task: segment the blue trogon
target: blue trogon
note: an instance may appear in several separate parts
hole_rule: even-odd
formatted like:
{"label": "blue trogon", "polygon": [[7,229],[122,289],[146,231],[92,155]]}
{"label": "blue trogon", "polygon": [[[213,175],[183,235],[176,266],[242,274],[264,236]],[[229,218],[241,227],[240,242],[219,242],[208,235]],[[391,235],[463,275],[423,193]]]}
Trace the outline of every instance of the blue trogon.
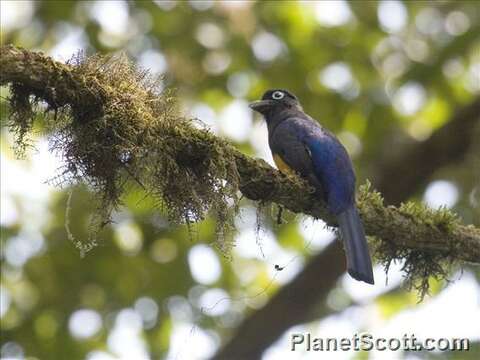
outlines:
{"label": "blue trogon", "polygon": [[287,173],[297,173],[308,180],[317,190],[318,196],[322,196],[327,203],[329,210],[336,216],[344,242],[347,262],[347,270],[353,278],[370,284],[374,283],[371,261],[362,223],[357,211],[355,203],[355,176],[350,158],[344,147],[333,134],[304,112],[297,98],[287,90],[274,89],[266,91],[261,100],[251,103],[250,107],[264,116],[268,129],[269,145],[275,162],[280,171]]}

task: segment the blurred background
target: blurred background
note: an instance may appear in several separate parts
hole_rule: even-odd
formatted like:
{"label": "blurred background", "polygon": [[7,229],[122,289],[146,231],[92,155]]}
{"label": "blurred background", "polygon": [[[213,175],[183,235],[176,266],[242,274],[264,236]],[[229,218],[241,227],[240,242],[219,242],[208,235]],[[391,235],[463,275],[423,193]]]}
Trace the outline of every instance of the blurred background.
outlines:
{"label": "blurred background", "polygon": [[[445,145],[430,153],[422,146],[480,95],[480,6],[474,1],[281,1],[1,1],[1,41],[44,52],[63,62],[82,49],[88,54],[125,52],[135,63],[164,78],[163,86],[176,88],[185,113],[202,120],[214,133],[226,138],[245,153],[272,162],[268,148],[265,124],[246,106],[270,87],[287,88],[298,96],[307,112],[338,135],[354,161],[359,185],[368,179],[384,193],[387,204],[408,200],[424,201],[433,208],[444,206],[458,213],[464,222],[480,226],[480,165],[478,140],[455,157],[459,146],[480,127],[449,133]],[[185,227],[169,223],[163,213],[134,194],[126,194],[123,207],[114,215],[114,224],[100,234],[100,244],[83,258],[67,236],[65,217],[69,188],[57,188],[48,184],[63,160],[48,151],[48,139],[40,121],[25,160],[14,158],[13,139],[4,126],[1,133],[1,281],[0,303],[1,333],[0,353],[2,359],[207,359],[229,339],[245,335],[236,333],[243,320],[262,307],[268,307],[270,298],[304,269],[305,264],[335,239],[323,223],[301,215],[285,214],[286,223],[277,226],[274,212],[268,209],[258,214],[255,204],[244,199],[236,221],[235,246],[227,257],[210,245],[215,241],[214,224],[208,219],[195,226],[191,235]],[[452,283],[432,281],[431,294],[418,304],[417,294],[402,288],[401,263],[393,264],[387,276],[380,265],[375,268],[376,286],[367,286],[342,274],[306,322],[282,330],[283,335],[264,348],[263,359],[315,359],[319,353],[290,352],[289,334],[310,330],[313,336],[340,337],[366,331],[378,336],[397,337],[413,333],[419,338],[469,337],[472,348],[469,353],[413,352],[321,353],[325,359],[479,359],[480,334],[480,268],[468,266],[451,274]],[[90,206],[88,189],[78,184],[72,191],[70,226],[75,237],[87,237]],[[1,88],[2,126],[6,124],[8,88]],[[407,152],[421,163],[401,162]],[[402,168],[396,173],[386,169],[397,162]],[[263,226],[256,232],[259,217]]]}

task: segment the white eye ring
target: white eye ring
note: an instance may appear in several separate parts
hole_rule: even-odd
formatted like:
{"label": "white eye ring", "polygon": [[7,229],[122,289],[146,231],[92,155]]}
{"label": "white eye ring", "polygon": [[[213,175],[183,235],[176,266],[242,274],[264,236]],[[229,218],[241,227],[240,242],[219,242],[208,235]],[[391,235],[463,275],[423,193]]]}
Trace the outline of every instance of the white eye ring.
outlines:
{"label": "white eye ring", "polygon": [[275,91],[272,95],[272,98],[276,100],[280,100],[280,99],[284,98],[285,94],[283,92],[279,91]]}

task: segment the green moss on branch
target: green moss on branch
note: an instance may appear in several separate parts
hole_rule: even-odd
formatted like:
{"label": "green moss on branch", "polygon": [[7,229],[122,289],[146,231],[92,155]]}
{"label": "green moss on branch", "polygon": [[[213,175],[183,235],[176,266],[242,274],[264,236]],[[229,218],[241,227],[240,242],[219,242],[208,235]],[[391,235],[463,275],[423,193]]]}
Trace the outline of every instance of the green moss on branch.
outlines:
{"label": "green moss on branch", "polygon": [[[0,85],[11,85],[11,107],[10,124],[20,146],[25,144],[25,136],[31,129],[33,119],[32,100],[44,101],[55,115],[48,120],[52,149],[61,152],[66,163],[58,180],[70,182],[87,182],[99,195],[99,215],[102,225],[108,222],[111,210],[118,206],[126,185],[133,181],[139,184],[165,208],[172,219],[192,222],[200,220],[210,211],[218,218],[218,233],[223,234],[231,225],[232,214],[235,210],[239,191],[246,197],[255,201],[274,202],[296,213],[305,213],[324,220],[330,225],[335,226],[334,218],[327,212],[323,202],[314,196],[311,188],[301,178],[284,176],[263,161],[245,156],[226,142],[207,131],[194,126],[192,122],[178,111],[174,94],[168,91],[159,92],[158,83],[123,57],[77,56],[67,64],[61,64],[42,54],[10,46],[3,46],[0,51]],[[395,259],[405,259],[405,272],[412,284],[420,279],[420,287],[424,289],[430,275],[441,277],[447,273],[452,263],[460,261],[480,263],[480,230],[472,226],[464,226],[449,210],[430,210],[421,205],[410,203],[398,207],[384,206],[382,197],[367,186],[361,189],[358,204],[367,234],[372,237],[377,259],[387,266]],[[233,199],[233,206],[228,206],[229,199]]]}

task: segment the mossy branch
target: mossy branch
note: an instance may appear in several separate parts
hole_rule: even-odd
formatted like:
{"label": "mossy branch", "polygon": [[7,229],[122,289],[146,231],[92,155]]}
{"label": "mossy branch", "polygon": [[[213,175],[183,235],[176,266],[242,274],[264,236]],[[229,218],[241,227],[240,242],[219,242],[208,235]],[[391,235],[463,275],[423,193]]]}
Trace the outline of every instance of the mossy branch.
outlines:
{"label": "mossy branch", "polygon": [[[138,70],[124,58],[95,56],[88,58],[79,55],[69,63],[62,64],[42,54],[11,46],[3,46],[0,50],[0,85],[11,85],[10,113],[10,127],[17,135],[19,145],[24,144],[24,137],[31,129],[33,121],[32,99],[45,102],[49,109],[60,115],[48,120],[53,150],[61,152],[66,163],[61,175],[62,180],[88,182],[101,196],[102,224],[108,221],[111,209],[118,205],[126,184],[132,179],[139,183],[164,206],[172,218],[194,221],[202,219],[208,210],[217,216],[220,234],[231,224],[232,212],[236,207],[239,191],[246,197],[255,201],[276,203],[296,213],[304,213],[323,220],[335,227],[335,220],[326,210],[324,202],[316,197],[306,182],[297,177],[283,175],[261,160],[251,158],[241,153],[224,140],[199,127],[182,115],[176,106],[175,95],[168,91],[159,92],[157,85],[146,72]],[[368,235],[373,236],[376,258],[388,265],[393,259],[406,258],[405,270],[412,276],[445,274],[443,264],[458,261],[480,264],[480,229],[463,225],[454,214],[446,210],[431,210],[420,204],[408,203],[397,207],[385,206],[379,193],[371,190],[368,184],[359,191],[358,206]],[[232,198],[234,206],[227,205]]]}

